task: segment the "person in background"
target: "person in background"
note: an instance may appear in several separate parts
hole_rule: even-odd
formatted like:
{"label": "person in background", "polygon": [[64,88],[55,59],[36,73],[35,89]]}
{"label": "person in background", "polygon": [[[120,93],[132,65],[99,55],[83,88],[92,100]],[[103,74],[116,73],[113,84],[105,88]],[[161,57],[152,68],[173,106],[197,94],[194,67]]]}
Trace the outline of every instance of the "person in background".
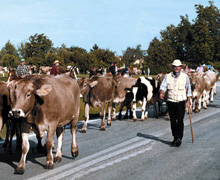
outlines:
{"label": "person in background", "polygon": [[129,72],[130,71],[126,70],[123,76],[124,77],[129,77]]}
{"label": "person in background", "polygon": [[200,63],[196,70],[198,73],[202,73],[203,72],[203,68],[201,64]]}
{"label": "person in background", "polygon": [[25,65],[25,59],[21,59],[20,62],[20,63],[16,69],[16,72],[17,76],[21,79],[25,78],[25,77],[30,75],[28,67]]}
{"label": "person in background", "polygon": [[117,75],[118,71],[117,64],[117,62],[113,63],[109,68],[109,72],[111,72],[113,76],[113,77]]}
{"label": "person in background", "polygon": [[186,65],[185,70],[185,72],[189,72],[190,70],[191,69],[187,66],[189,65]]}
{"label": "person in background", "polygon": [[50,75],[54,75],[55,76],[62,73],[60,73],[58,68],[59,66],[59,62],[60,64],[59,60],[55,60],[54,62],[54,66],[53,64],[52,68],[50,72]]}
{"label": "person in background", "polygon": [[191,91],[191,87],[189,78],[186,74],[181,72],[183,65],[180,60],[174,60],[172,64],[172,66],[173,72],[170,73],[166,75],[160,87],[160,99],[164,99],[164,95],[167,90],[167,104],[170,117],[172,135],[173,135],[174,139],[171,144],[175,147],[179,147],[181,145],[183,136],[184,128],[184,124],[183,120],[185,115],[185,107],[190,108],[190,103],[191,105],[190,99],[192,95]]}

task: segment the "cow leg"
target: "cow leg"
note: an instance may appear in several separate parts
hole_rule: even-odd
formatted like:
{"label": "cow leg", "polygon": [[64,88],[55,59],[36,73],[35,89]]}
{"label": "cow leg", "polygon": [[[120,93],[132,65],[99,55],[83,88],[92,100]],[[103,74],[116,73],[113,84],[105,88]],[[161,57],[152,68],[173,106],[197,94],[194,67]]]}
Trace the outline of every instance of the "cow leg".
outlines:
{"label": "cow leg", "polygon": [[6,136],[5,141],[2,147],[6,150],[8,149],[9,144],[9,140],[11,133],[12,127],[12,123],[10,119],[6,122]]}
{"label": "cow leg", "polygon": [[[147,103],[145,96],[143,99],[143,102],[141,110],[142,110],[141,121],[144,121],[144,119],[147,119],[147,116],[145,116],[145,112]],[[148,113],[148,112],[147,111],[147,113]]]}
{"label": "cow leg", "polygon": [[74,157],[74,158],[78,156],[79,152],[78,150],[78,146],[76,141],[76,137],[77,127],[78,117],[74,117],[74,118],[71,123],[71,128],[72,138],[72,142],[71,149],[72,157]]}
{"label": "cow leg", "polygon": [[15,130],[16,136],[16,150],[21,150],[22,145],[22,141],[21,128],[21,123],[22,119],[20,117],[18,120],[17,118]]}
{"label": "cow leg", "polygon": [[[125,105],[126,105],[126,102],[125,101],[121,102],[119,110],[118,120],[119,118],[121,120],[122,119],[122,115],[121,114]],[[124,118],[126,118],[125,116]]]}
{"label": "cow leg", "polygon": [[133,109],[132,107],[133,111],[133,120],[136,121],[137,121],[136,110],[136,102],[133,102]]}
{"label": "cow leg", "polygon": [[46,150],[44,146],[43,147],[41,140],[42,142],[42,138],[38,135],[36,135],[37,141],[38,141],[37,146],[36,148],[38,153],[42,153],[45,154],[46,152]]}
{"label": "cow leg", "polygon": [[129,114],[130,112],[129,116],[130,120],[133,116],[133,113],[131,107],[131,103],[129,103],[131,102],[127,103],[127,107],[129,110]]}
{"label": "cow leg", "polygon": [[112,105],[113,114],[112,112],[112,120],[116,120],[116,104],[114,102]]}
{"label": "cow leg", "polygon": [[206,109],[207,109],[207,96],[208,92],[207,94],[206,90],[204,90],[203,97],[203,108]]}
{"label": "cow leg", "polygon": [[217,84],[216,82],[213,88],[214,92],[214,95],[218,94],[216,92],[216,88]]}
{"label": "cow leg", "polygon": [[56,131],[57,141],[57,149],[56,154],[54,158],[54,162],[61,162],[62,158],[62,149],[63,135],[63,128],[61,127],[57,127]]}
{"label": "cow leg", "polygon": [[129,108],[127,103],[126,108],[126,112],[124,118],[124,119],[128,119],[128,114]]}
{"label": "cow leg", "polygon": [[120,121],[122,118],[122,112],[121,105],[120,105],[118,118]]}
{"label": "cow leg", "polygon": [[[111,112],[112,106],[112,102],[109,102],[108,105],[108,115],[107,122],[107,126],[111,126]],[[105,113],[104,115],[104,120],[105,118]],[[105,107],[105,106],[104,105],[104,107]]]}
{"label": "cow leg", "polygon": [[87,129],[87,123],[89,119],[89,104],[87,103],[86,102],[84,108],[85,106],[85,119],[83,127],[81,131],[81,133],[86,133]]}
{"label": "cow leg", "polygon": [[150,105],[148,101],[146,104],[146,106],[144,118],[145,121],[148,117],[148,115],[149,105]]}
{"label": "cow leg", "polygon": [[[2,114],[2,109],[0,109],[0,133],[2,129],[4,124]],[[8,121],[7,119],[6,123]]]}
{"label": "cow leg", "polygon": [[101,119],[101,124],[100,129],[101,131],[105,131],[105,103],[102,103],[101,107],[101,111],[100,115]]}
{"label": "cow leg", "polygon": [[212,87],[211,92],[210,102],[213,102],[214,100],[214,87],[213,89]]}
{"label": "cow leg", "polygon": [[53,139],[55,131],[57,130],[55,129],[50,129],[50,132],[49,130],[47,136],[46,140],[46,144],[47,154],[46,164],[45,168],[48,169],[53,169],[53,159],[52,148],[54,143],[54,139]]}
{"label": "cow leg", "polygon": [[22,133],[22,153],[20,161],[15,171],[15,174],[24,174],[25,168],[26,157],[29,150],[30,145],[29,144],[29,133]]}
{"label": "cow leg", "polygon": [[206,99],[207,107],[210,103],[210,98],[211,90],[210,90],[206,92]]}

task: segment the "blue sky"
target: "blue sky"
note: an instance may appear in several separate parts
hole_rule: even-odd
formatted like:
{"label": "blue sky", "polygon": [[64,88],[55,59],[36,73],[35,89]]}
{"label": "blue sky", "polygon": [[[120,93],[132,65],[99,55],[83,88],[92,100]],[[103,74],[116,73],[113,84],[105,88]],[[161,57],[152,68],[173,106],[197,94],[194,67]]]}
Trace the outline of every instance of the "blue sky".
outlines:
{"label": "blue sky", "polygon": [[[136,47],[136,45],[141,44],[143,50],[147,49],[151,40],[155,37],[160,38],[160,31],[165,29],[168,25],[173,24],[176,26],[180,21],[180,16],[188,14],[190,21],[196,17],[195,7],[194,4],[200,4],[207,6],[208,0],[110,0],[26,0],[0,0],[0,48],[2,48],[9,39],[16,47],[22,42],[26,42],[31,35],[44,33],[53,43],[55,48],[64,43],[67,47],[76,46],[86,49],[88,52],[95,43],[101,48],[113,50],[118,55],[122,55],[122,51],[125,51],[127,47]],[[215,0],[214,5],[220,8],[220,1]]]}

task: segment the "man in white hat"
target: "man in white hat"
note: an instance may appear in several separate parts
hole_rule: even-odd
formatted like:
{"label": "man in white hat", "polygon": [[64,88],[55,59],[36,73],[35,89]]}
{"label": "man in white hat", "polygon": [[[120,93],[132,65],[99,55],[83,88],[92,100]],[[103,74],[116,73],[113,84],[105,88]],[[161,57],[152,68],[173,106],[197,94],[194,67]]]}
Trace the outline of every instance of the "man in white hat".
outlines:
{"label": "man in white hat", "polygon": [[54,66],[53,64],[51,71],[50,72],[51,75],[57,76],[55,75],[61,74],[59,71],[58,66],[59,68],[59,62],[60,64],[59,60],[55,60],[54,62]]}
{"label": "man in white hat", "polygon": [[189,108],[191,103],[190,104],[190,99],[192,95],[191,92],[191,88],[190,81],[187,75],[186,74],[181,72],[183,65],[179,59],[173,61],[172,66],[173,72],[170,73],[166,75],[160,87],[160,98],[164,100],[164,94],[167,90],[167,104],[170,117],[171,126],[172,134],[174,138],[173,142],[172,143],[173,146],[178,147],[181,145],[183,136],[184,128],[184,123],[183,121],[185,113],[185,107]]}

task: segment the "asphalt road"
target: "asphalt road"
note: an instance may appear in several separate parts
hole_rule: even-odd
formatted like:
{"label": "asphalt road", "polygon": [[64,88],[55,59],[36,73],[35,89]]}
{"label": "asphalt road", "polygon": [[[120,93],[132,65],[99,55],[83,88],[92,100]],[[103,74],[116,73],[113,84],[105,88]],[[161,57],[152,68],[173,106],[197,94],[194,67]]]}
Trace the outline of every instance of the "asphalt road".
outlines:
{"label": "asphalt road", "polygon": [[[192,115],[194,138],[194,143],[192,143],[188,114],[185,115],[185,128],[183,142],[180,147],[172,147],[171,142],[173,139],[171,135],[170,122],[165,120],[165,116],[158,119],[152,119],[153,113],[151,106],[149,117],[146,121],[142,122],[139,119],[136,123],[131,120],[113,121],[111,127],[107,127],[105,132],[99,131],[100,119],[90,121],[86,135],[79,132],[82,126],[80,122],[78,126],[77,140],[79,148],[79,156],[74,159],[71,156],[71,136],[68,128],[65,129],[63,148],[63,155],[62,162],[54,164],[54,169],[50,170],[43,169],[47,158],[44,154],[40,154],[36,152],[36,140],[35,136],[31,136],[30,141],[31,147],[27,157],[26,169],[24,175],[14,175],[14,171],[19,161],[20,157],[19,153],[16,153],[14,144],[12,153],[6,153],[0,147],[0,179],[5,180],[9,179],[12,180],[29,179],[33,180],[40,179],[57,179],[104,180],[161,180],[169,179],[192,180],[220,180],[220,145],[219,141],[220,137],[220,90],[217,90],[217,94],[214,98],[214,102],[210,104],[207,110],[203,109],[198,113],[193,113]],[[140,111],[137,116],[140,118]]]}

